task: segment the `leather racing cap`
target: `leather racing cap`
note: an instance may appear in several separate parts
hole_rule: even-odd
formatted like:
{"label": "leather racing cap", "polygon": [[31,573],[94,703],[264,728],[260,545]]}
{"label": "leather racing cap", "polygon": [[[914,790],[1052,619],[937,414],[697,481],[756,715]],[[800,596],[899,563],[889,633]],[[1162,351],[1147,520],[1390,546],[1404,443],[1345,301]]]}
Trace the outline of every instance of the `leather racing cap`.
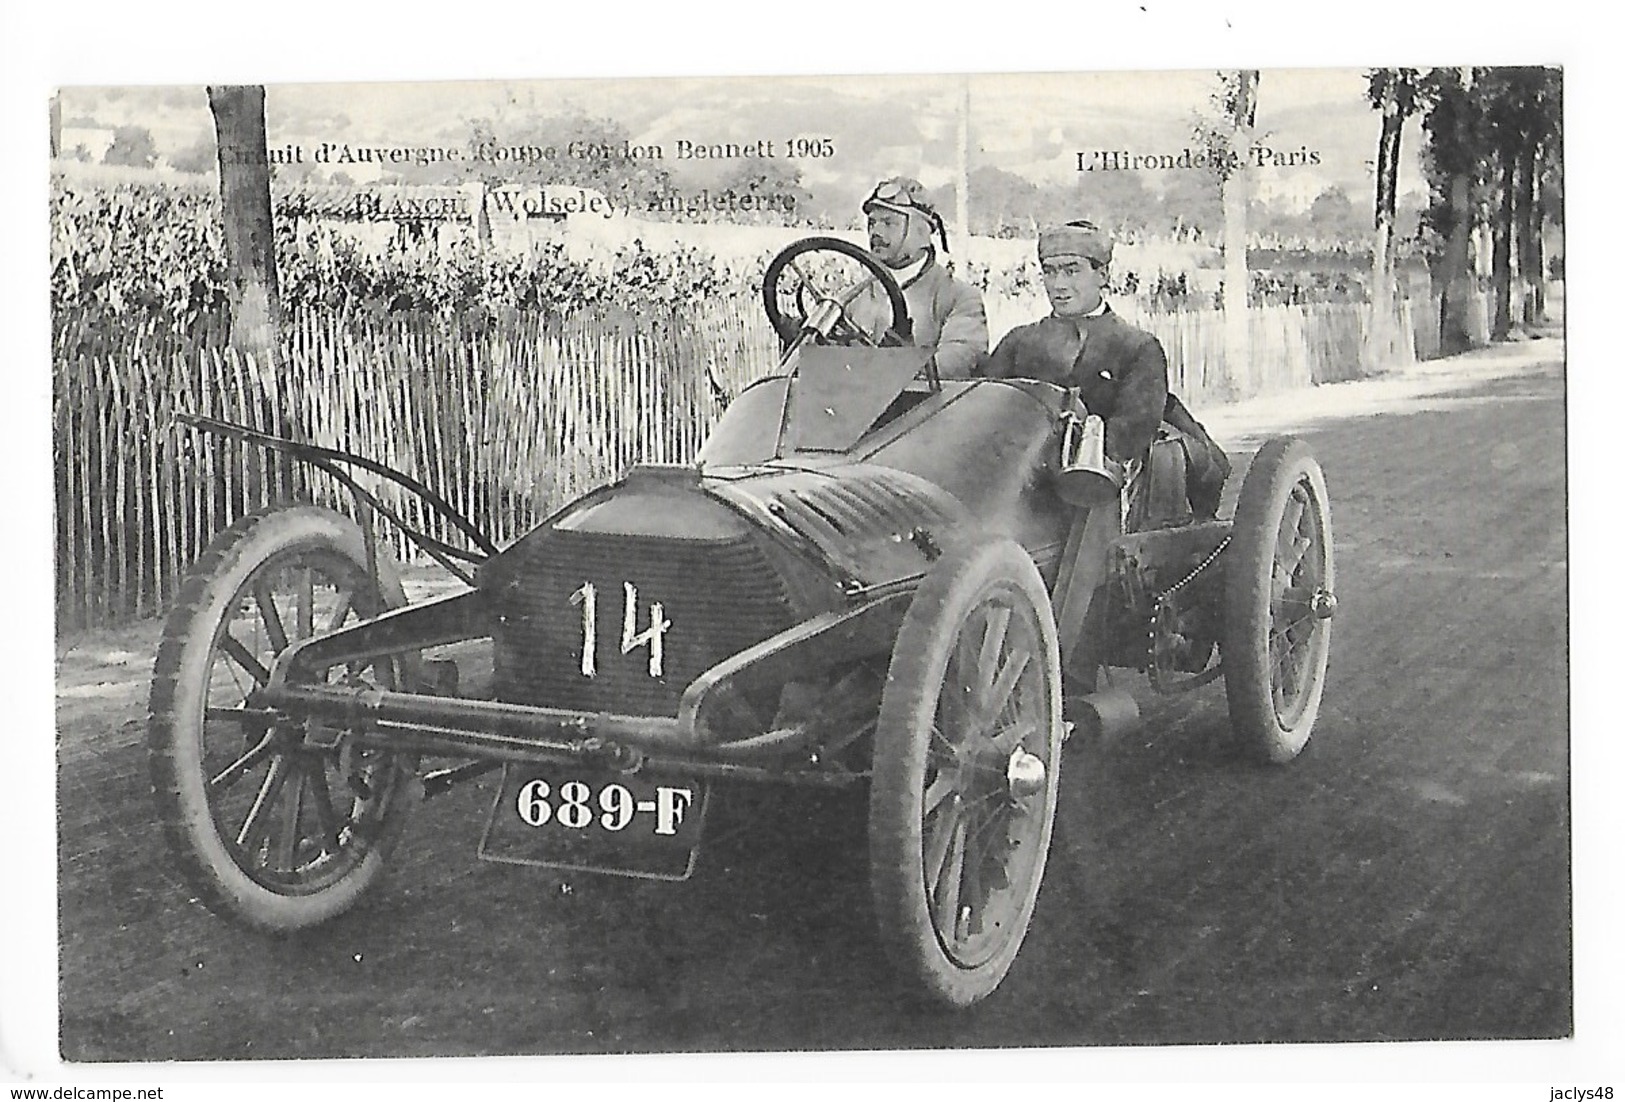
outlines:
{"label": "leather racing cap", "polygon": [[862,208],[865,214],[877,207],[903,214],[922,213],[931,218],[936,218],[936,211],[927,197],[925,187],[916,179],[900,176],[881,181],[865,201]]}
{"label": "leather racing cap", "polygon": [[947,247],[946,231],[944,221],[928,198],[924,185],[919,181],[909,177],[899,176],[882,180],[863,203],[862,210],[866,215],[876,209],[882,209],[905,215],[922,215],[941,237],[945,251]]}

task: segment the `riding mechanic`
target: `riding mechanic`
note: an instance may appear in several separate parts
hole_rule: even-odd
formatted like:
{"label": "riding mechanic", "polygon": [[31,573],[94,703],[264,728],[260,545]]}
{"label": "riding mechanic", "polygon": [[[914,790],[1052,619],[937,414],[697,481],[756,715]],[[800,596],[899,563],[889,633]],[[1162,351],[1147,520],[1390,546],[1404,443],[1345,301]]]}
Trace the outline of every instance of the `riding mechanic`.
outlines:
{"label": "riding mechanic", "polygon": [[[1105,301],[1113,250],[1113,240],[1093,222],[1076,221],[1042,230],[1036,247],[1052,315],[1007,333],[979,373],[990,378],[1036,378],[1068,388],[1074,396],[1070,402],[1105,421],[1104,453],[1119,475],[1131,465],[1146,461],[1159,434],[1184,450],[1184,496],[1195,519],[1214,518],[1230,467],[1228,458],[1167,386],[1167,357],[1157,338],[1120,318]],[[1096,690],[1104,658],[1099,648],[1105,602],[1099,599],[1106,578],[1107,544],[1123,529],[1118,508],[1096,509],[1081,512],[1069,532],[1065,560],[1069,565],[1053,596],[1062,645],[1066,706],[1070,718],[1079,698]]]}
{"label": "riding mechanic", "polygon": [[1160,429],[1183,444],[1187,459],[1187,490],[1193,514],[1201,518],[1213,518],[1230,468],[1228,458],[1167,386],[1167,358],[1158,338],[1117,316],[1103,296],[1109,284],[1113,245],[1111,237],[1091,221],[1075,221],[1041,231],[1037,245],[1044,287],[1053,312],[1050,316],[1011,331],[1001,341],[979,373],[989,378],[1036,378],[1072,389],[1088,412],[1101,416],[1106,424],[1105,452],[1119,466],[1144,457]]}

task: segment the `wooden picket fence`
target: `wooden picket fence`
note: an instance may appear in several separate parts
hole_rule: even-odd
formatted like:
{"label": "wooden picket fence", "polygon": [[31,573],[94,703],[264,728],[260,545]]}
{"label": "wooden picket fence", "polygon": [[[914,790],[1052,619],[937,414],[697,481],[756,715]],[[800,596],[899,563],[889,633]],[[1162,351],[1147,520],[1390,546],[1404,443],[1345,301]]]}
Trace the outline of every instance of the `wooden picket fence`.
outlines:
{"label": "wooden picket fence", "polygon": [[[191,430],[175,421],[177,411],[196,413],[370,457],[428,484],[502,545],[581,492],[614,479],[638,462],[680,463],[692,458],[721,408],[716,392],[733,393],[777,363],[777,340],[756,308],[727,301],[639,315],[617,310],[512,317],[495,323],[420,316],[345,322],[311,312],[286,319],[276,371],[231,351],[217,322],[180,338],[152,326],[132,328],[123,344],[77,333],[71,319],[60,319],[53,373],[58,629],[110,624],[159,613],[171,602],[186,569],[219,531],[244,513],[277,501],[308,497],[349,511],[351,495],[322,473],[234,441]],[[455,531],[382,479],[356,471],[357,481],[437,538],[461,542]],[[399,557],[422,557],[387,523],[381,530]]]}
{"label": "wooden picket fence", "polygon": [[[638,462],[680,463],[692,459],[721,408],[717,393],[734,394],[777,364],[777,342],[754,300],[728,299],[636,313],[615,309],[463,320],[416,314],[364,321],[305,311],[285,320],[276,369],[230,351],[221,319],[210,319],[182,334],[153,324],[100,331],[76,318],[56,318],[54,424],[58,623],[62,629],[111,624],[162,612],[174,597],[186,568],[231,520],[265,504],[302,496],[349,509],[349,494],[319,472],[242,444],[185,429],[174,420],[179,410],[199,413],[374,458],[429,485],[503,546],[578,494],[616,478]],[[1359,305],[1265,307],[1249,313],[1254,352],[1239,378],[1226,371],[1222,315],[1210,311],[1135,317],[1168,348],[1172,386],[1195,408],[1255,392],[1348,378],[1359,372],[1366,323]],[[449,527],[381,479],[360,473],[358,481],[435,537],[459,542]],[[1042,303],[988,303],[997,330],[1042,315]],[[421,557],[387,524],[382,530],[398,556]]]}
{"label": "wooden picket fence", "polygon": [[[1440,351],[1440,302],[1437,295],[1416,304],[1415,348],[1419,359],[1434,359]],[[1489,295],[1480,289],[1469,293],[1463,316],[1469,340],[1475,347],[1489,343],[1490,323],[1492,309]]]}
{"label": "wooden picket fence", "polygon": [[[1193,408],[1245,398],[1255,394],[1359,378],[1376,370],[1403,368],[1417,362],[1418,326],[1409,301],[1398,301],[1390,329],[1396,338],[1386,348],[1372,348],[1371,306],[1361,303],[1336,303],[1258,306],[1247,311],[1250,352],[1246,363],[1235,365],[1228,363],[1224,312],[1212,309],[1156,313],[1141,311],[1133,299],[1121,299],[1112,305],[1125,319],[1159,337],[1169,360],[1169,386]],[[1017,325],[1036,320],[1050,311],[1042,294],[987,300],[990,334],[994,342]]]}

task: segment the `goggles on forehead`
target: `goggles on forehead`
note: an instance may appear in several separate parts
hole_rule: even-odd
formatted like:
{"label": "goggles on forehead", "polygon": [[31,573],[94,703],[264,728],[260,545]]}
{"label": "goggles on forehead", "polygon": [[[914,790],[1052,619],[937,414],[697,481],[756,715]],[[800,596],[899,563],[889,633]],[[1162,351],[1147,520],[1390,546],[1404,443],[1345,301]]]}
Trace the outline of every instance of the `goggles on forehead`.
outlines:
{"label": "goggles on forehead", "polygon": [[910,185],[894,181],[882,181],[873,191],[868,202],[880,202],[916,208],[928,212],[933,212],[933,208],[925,201],[916,197],[915,189]]}
{"label": "goggles on forehead", "polygon": [[904,184],[895,180],[881,180],[863,203],[864,207],[879,204],[905,213],[915,210],[934,219],[936,215],[936,210],[921,192],[921,188],[911,182]]}

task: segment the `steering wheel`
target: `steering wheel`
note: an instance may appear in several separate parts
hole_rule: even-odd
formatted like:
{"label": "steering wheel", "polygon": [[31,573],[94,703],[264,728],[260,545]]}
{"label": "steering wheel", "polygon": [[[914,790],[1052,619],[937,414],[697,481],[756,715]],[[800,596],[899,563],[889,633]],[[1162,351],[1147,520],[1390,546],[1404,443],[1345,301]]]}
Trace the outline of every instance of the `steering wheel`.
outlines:
{"label": "steering wheel", "polygon": [[[796,241],[778,253],[769,263],[763,278],[764,306],[769,319],[787,347],[801,334],[812,333],[822,342],[843,343],[853,340],[874,347],[903,345],[910,340],[912,327],[903,293],[894,276],[870,252],[844,239],[816,235]],[[833,294],[819,286],[798,259],[814,252],[834,252],[858,261],[869,276]],[[847,309],[872,282],[880,284],[890,309],[890,323],[878,333],[871,332],[846,315]],[[795,291],[797,305],[803,307],[800,318],[791,318],[780,307],[780,283],[788,270],[800,281]],[[804,307],[809,294],[815,302],[810,311]]]}

